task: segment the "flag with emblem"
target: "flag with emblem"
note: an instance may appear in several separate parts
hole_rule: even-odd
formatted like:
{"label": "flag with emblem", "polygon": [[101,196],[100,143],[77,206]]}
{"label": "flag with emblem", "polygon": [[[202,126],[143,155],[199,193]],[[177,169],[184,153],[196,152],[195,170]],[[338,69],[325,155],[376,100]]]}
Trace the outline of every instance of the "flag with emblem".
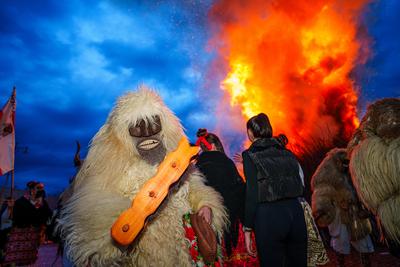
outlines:
{"label": "flag with emblem", "polygon": [[9,99],[0,112],[0,175],[3,175],[10,171],[14,169],[14,163],[15,141],[15,121],[16,99],[16,91],[15,86]]}

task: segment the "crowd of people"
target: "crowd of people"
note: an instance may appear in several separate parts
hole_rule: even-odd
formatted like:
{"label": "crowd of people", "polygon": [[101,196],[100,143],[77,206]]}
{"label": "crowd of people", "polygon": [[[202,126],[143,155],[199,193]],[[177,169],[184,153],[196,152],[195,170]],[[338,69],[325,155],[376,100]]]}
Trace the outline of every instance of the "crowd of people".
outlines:
{"label": "crowd of people", "polygon": [[[246,129],[248,138],[251,144],[235,161],[243,164],[243,176],[239,174],[235,162],[226,155],[223,144],[218,136],[203,129],[198,129],[196,145],[200,146],[201,151],[196,160],[196,166],[205,178],[205,184],[220,194],[227,212],[229,224],[224,230],[219,242],[223,249],[223,266],[236,266],[299,267],[323,265],[329,261],[323,242],[313,218],[311,208],[303,198],[304,186],[304,176],[302,168],[297,158],[287,147],[288,140],[285,135],[274,136],[272,127],[267,114],[261,113],[248,120]],[[32,181],[27,184],[27,193],[15,201],[9,198],[4,201],[1,210],[1,226],[0,238],[3,263],[29,264],[36,260],[38,247],[42,242],[46,226],[53,214],[46,200],[46,194],[43,183]],[[343,266],[343,259],[340,255],[348,254],[350,250],[350,241],[358,251],[371,254],[374,250],[370,236],[356,242],[351,242],[347,228],[340,220],[340,216],[336,213],[334,222],[329,225],[329,232],[332,236],[331,241],[332,248],[338,253],[338,265]],[[210,223],[212,215],[210,208],[200,212],[206,221]],[[13,240],[20,242],[18,246],[13,246]],[[364,266],[370,266],[369,261],[363,261]],[[21,241],[25,242],[21,247]]]}
{"label": "crowd of people", "polygon": [[[251,145],[237,160],[243,163],[244,180],[239,174],[234,163],[226,156],[220,139],[214,133],[208,133],[206,129],[199,129],[197,136],[202,152],[198,158],[197,165],[206,178],[208,184],[220,193],[228,210],[230,222],[230,227],[224,234],[225,248],[226,252],[225,261],[226,266],[311,266],[322,265],[328,262],[327,255],[315,225],[309,208],[302,197],[304,189],[304,176],[301,166],[293,153],[286,148],[287,140],[285,135],[273,136],[273,130],[267,114],[261,113],[247,121],[247,134]],[[319,246],[314,246],[312,251],[308,251],[309,240],[312,236],[319,242]],[[307,221],[314,225],[308,228]],[[312,231],[314,235],[309,235],[308,231]]]}
{"label": "crowd of people", "polygon": [[[244,266],[243,261],[248,266],[311,266],[324,265],[329,261],[325,248],[314,219],[311,207],[303,198],[304,184],[304,175],[301,167],[295,155],[286,147],[288,140],[285,135],[273,136],[273,131],[268,117],[264,112],[247,120],[247,136],[252,145],[235,159],[243,163],[244,182],[237,171],[235,165],[225,154],[223,146],[218,136],[212,133],[208,133],[206,129],[199,129],[197,142],[203,150],[198,159],[197,166],[207,179],[207,184],[211,186],[222,195],[229,214],[230,228],[224,233],[225,261],[226,266]],[[352,197],[351,204],[347,204],[343,201],[337,203],[343,207],[336,209],[327,227],[330,241],[330,246],[336,254],[336,262],[339,267],[345,266],[345,255],[350,254],[351,246],[359,253],[362,266],[366,267],[371,266],[370,256],[374,251],[374,245],[370,235],[373,230],[370,225],[373,221],[371,214],[364,209],[360,209],[361,205],[355,194],[354,189],[349,178],[345,178],[342,185],[350,192]],[[344,155],[344,168],[343,175],[348,175],[348,161]],[[350,222],[343,222],[343,216],[351,217]],[[330,176],[335,177],[335,172],[330,168]],[[336,178],[331,178],[330,183],[337,183]],[[237,238],[244,234],[244,239]]]}

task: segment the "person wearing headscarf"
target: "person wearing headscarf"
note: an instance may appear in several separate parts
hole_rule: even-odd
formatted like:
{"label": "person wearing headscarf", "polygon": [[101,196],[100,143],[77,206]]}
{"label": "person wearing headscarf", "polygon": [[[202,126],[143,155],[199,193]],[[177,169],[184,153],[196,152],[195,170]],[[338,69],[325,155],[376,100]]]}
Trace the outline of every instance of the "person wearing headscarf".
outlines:
{"label": "person wearing headscarf", "polygon": [[249,257],[246,257],[245,253],[241,253],[240,247],[244,247],[244,243],[238,246],[238,242],[241,230],[241,223],[244,219],[244,208],[245,184],[234,163],[225,153],[224,148],[220,139],[216,134],[207,132],[207,129],[199,129],[197,132],[197,138],[196,145],[200,146],[202,151],[198,157],[196,165],[206,178],[206,184],[214,188],[223,198],[224,204],[227,209],[230,223],[229,228],[225,230],[223,238],[225,246],[225,263],[229,266],[243,266],[243,262],[247,262],[246,266],[250,266]]}

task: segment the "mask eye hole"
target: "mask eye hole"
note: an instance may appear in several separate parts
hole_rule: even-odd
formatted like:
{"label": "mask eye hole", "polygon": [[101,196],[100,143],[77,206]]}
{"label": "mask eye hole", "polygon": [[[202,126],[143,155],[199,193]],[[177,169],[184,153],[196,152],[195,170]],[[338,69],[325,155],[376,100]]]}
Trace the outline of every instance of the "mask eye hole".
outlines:
{"label": "mask eye hole", "polygon": [[140,127],[132,126],[129,128],[129,132],[131,136],[135,137],[139,137],[141,136],[141,132]]}
{"label": "mask eye hole", "polygon": [[154,115],[152,121],[146,124],[145,120],[143,119],[139,120],[136,124],[136,125],[129,127],[129,132],[131,136],[136,137],[148,137],[154,135],[158,133],[162,130],[160,117],[158,115]]}
{"label": "mask eye hole", "polygon": [[160,132],[162,128],[161,125],[161,121],[159,116],[158,115],[154,115],[156,116],[153,116],[153,122],[151,123],[151,127],[152,133],[153,135],[158,133]]}
{"label": "mask eye hole", "polygon": [[136,125],[130,127],[129,130],[130,135],[134,137],[140,137],[145,136],[145,127],[146,129],[145,121],[142,119],[136,123]]}

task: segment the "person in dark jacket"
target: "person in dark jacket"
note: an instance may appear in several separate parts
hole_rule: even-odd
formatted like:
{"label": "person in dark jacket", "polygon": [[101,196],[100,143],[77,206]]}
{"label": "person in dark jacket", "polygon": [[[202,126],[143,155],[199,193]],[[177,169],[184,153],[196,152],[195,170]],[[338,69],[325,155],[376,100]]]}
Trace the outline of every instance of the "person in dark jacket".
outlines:
{"label": "person in dark jacket", "polygon": [[13,226],[21,228],[32,226],[36,227],[40,227],[46,225],[46,222],[51,218],[52,212],[46,200],[46,195],[43,184],[35,181],[27,182],[28,192],[17,200],[16,199],[13,211]]}
{"label": "person in dark jacket", "polygon": [[249,119],[247,123],[247,132],[249,139],[252,143],[250,147],[242,153],[244,172],[246,179],[246,193],[244,225],[246,248],[250,255],[255,256],[256,252],[252,248],[251,233],[254,229],[258,256],[261,266],[275,267],[288,266],[307,267],[307,231],[303,209],[297,198],[303,195],[303,188],[300,176],[300,168],[296,158],[283,144],[273,137],[272,127],[266,114],[262,113]]}
{"label": "person in dark jacket", "polygon": [[27,183],[28,190],[26,194],[15,201],[15,204],[13,208],[13,226],[10,232],[10,236],[6,246],[6,251],[3,266],[16,265],[29,265],[34,264],[37,259],[39,245],[44,238],[44,232],[47,222],[52,214],[52,212],[45,199],[46,196],[43,184],[35,181],[32,181]]}
{"label": "person in dark jacket", "polygon": [[223,146],[218,136],[212,133],[208,133],[206,129],[199,129],[197,133],[198,140],[195,144],[200,145],[202,152],[198,157],[196,165],[206,178],[206,184],[212,187],[218,192],[220,193],[224,200],[224,204],[228,211],[229,215],[230,225],[229,229],[224,232],[224,239],[227,256],[231,255],[232,250],[237,244],[239,229],[239,221],[242,221],[244,217],[244,207],[245,185],[243,179],[239,174],[233,161],[225,154]]}

